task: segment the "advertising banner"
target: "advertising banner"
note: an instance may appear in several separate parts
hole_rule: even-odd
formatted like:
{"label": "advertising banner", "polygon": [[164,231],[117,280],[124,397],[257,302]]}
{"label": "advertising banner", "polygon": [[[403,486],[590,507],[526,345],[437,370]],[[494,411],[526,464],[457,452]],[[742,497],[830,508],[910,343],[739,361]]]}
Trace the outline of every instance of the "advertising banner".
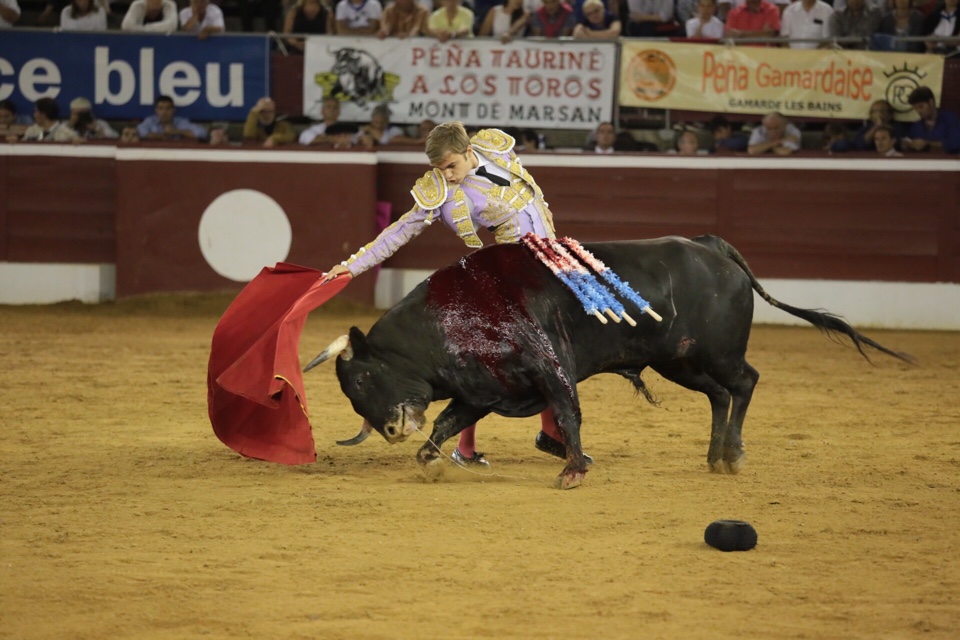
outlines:
{"label": "advertising banner", "polygon": [[789,116],[862,119],[869,117],[869,104],[878,99],[887,99],[903,120],[916,118],[906,99],[913,89],[922,85],[930,87],[939,98],[943,77],[943,57],[928,55],[848,50],[805,50],[724,46],[625,40],[623,44],[621,63],[620,104],[626,106],[717,112],[764,114],[775,110]]}
{"label": "advertising banner", "polygon": [[64,116],[72,98],[83,96],[91,100],[96,117],[111,119],[138,119],[153,114],[154,100],[162,94],[173,98],[179,115],[196,120],[244,120],[250,108],[261,97],[269,93],[268,39],[262,37],[244,36],[216,36],[202,41],[193,35],[134,35],[114,33],[24,32],[5,30],[0,38],[0,99],[12,99],[21,113],[32,114],[34,102],[43,96],[57,100]]}
{"label": "advertising banner", "polygon": [[308,37],[304,61],[304,114],[319,120],[322,99],[330,94],[341,100],[341,118],[346,121],[367,121],[374,105],[389,103],[394,124],[414,124],[428,118],[437,121],[460,120],[472,125],[578,129],[594,129],[600,122],[610,120],[615,96],[616,46],[612,43],[593,43],[517,40],[504,45],[498,40],[465,39],[442,43],[433,38],[385,39],[338,37]]}

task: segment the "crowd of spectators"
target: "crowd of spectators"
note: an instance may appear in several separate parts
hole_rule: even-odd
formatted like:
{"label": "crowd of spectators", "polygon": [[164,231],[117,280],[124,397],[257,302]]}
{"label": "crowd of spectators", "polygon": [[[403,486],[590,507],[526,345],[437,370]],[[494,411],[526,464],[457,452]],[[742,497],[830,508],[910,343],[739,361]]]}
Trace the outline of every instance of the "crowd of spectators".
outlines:
{"label": "crowd of spectators", "polygon": [[[433,37],[442,42],[460,38],[493,37],[505,43],[524,37],[614,40],[620,37],[686,37],[691,39],[760,38],[759,46],[879,48],[912,52],[954,53],[960,49],[959,0],[598,0],[383,0],[285,0],[177,0],[133,0],[127,5],[111,5],[109,0],[49,0],[34,22],[68,31],[97,31],[111,28],[152,33],[189,32],[204,40],[229,29],[222,7],[238,11],[242,30],[254,30],[259,17],[266,31],[280,28],[279,44],[287,53],[303,53],[305,35],[346,34],[384,38]],[[173,100],[162,96],[156,101],[154,114],[133,126],[118,127],[121,133],[93,115],[91,101],[79,96],[70,103],[70,118],[61,119],[59,103],[48,98],[37,101],[32,119],[17,113],[9,100],[0,105],[0,136],[6,140],[45,140],[78,142],[95,139],[195,141],[213,144],[231,143],[229,122],[204,127],[177,116]],[[252,108],[241,132],[232,142],[254,143],[269,147],[292,144],[362,148],[422,142],[433,123],[429,120],[406,129],[390,123],[390,111],[385,104],[374,109],[369,123],[340,123],[340,103],[331,97],[323,101],[322,121],[300,129],[276,110],[274,101],[265,97]],[[921,118],[909,132],[893,120],[893,108],[882,100],[871,107],[870,120],[858,131],[848,131],[843,123],[833,123],[824,130],[823,150],[829,153],[884,149],[883,155],[926,150],[960,152],[956,119],[952,113],[937,109],[933,96],[920,91],[910,101]],[[720,116],[700,131],[680,131],[668,151],[678,154],[731,152],[791,154],[800,150],[800,130],[781,114],[771,112],[741,132]],[[603,123],[589,138],[584,150],[599,152],[650,150],[609,123]],[[19,0],[0,0],[0,29],[22,24]],[[542,147],[542,138],[533,133],[532,146]],[[931,37],[935,40],[905,41],[904,37]]]}
{"label": "crowd of spectators", "polygon": [[235,30],[280,33],[279,44],[286,53],[303,53],[303,35],[335,34],[384,38],[430,36],[442,41],[477,36],[498,38],[504,42],[523,37],[613,40],[619,37],[683,37],[700,40],[760,39],[760,44],[798,48],[841,47],[951,54],[960,51],[960,20],[957,16],[958,0],[139,0],[111,5],[110,0],[46,0],[44,11],[31,21],[22,20],[20,0],[0,0],[0,29],[15,26],[50,26],[72,31],[99,31],[115,28],[156,33],[190,32],[202,39],[229,29],[223,8],[236,17]]}
{"label": "crowd of spectators", "polygon": [[[276,101],[264,96],[252,107],[239,135],[230,138],[231,123],[213,123],[209,128],[177,115],[173,98],[161,95],[155,102],[153,114],[137,124],[123,127],[120,134],[111,124],[95,116],[89,98],[77,97],[69,103],[69,118],[62,118],[59,103],[50,97],[36,100],[32,120],[19,113],[10,99],[0,101],[0,141],[83,143],[92,140],[108,140],[127,144],[145,142],[189,142],[214,145],[239,143],[277,148],[285,145],[316,146],[320,148],[370,150],[391,145],[422,146],[437,123],[427,118],[415,126],[404,127],[391,123],[392,112],[386,104],[374,107],[369,122],[360,124],[340,121],[340,102],[331,96],[322,101],[322,120],[299,131],[285,114],[278,113]],[[960,115],[938,107],[934,92],[924,85],[913,90],[908,99],[919,119],[908,125],[894,120],[894,107],[882,98],[871,105],[868,119],[855,130],[840,122],[830,122],[822,132],[822,151],[828,154],[851,152],[875,152],[886,158],[926,152],[960,154]],[[740,131],[724,115],[717,115],[703,127],[679,127],[667,152],[678,155],[693,155],[745,153],[751,155],[793,155],[802,149],[802,132],[788,117],[772,111]],[[602,122],[587,137],[581,151],[603,154],[636,151],[663,151],[660,145],[639,141],[628,131],[618,131],[612,122]],[[533,129],[509,129],[521,149],[531,152],[546,150],[545,137]]]}

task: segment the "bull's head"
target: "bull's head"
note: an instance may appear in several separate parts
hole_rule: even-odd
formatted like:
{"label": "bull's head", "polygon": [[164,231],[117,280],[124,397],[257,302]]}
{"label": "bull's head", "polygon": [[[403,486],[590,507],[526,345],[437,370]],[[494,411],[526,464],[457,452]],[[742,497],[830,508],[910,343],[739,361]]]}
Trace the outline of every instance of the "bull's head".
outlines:
{"label": "bull's head", "polygon": [[372,429],[376,430],[391,444],[404,441],[415,431],[421,429],[425,421],[424,413],[430,401],[431,389],[427,383],[390,365],[388,359],[377,354],[368,344],[365,336],[358,328],[352,327],[348,336],[341,336],[315,358],[304,368],[305,372],[328,359],[339,355],[336,362],[336,371],[342,391],[349,399],[355,411],[364,418],[364,423],[356,437],[346,441],[337,441],[342,445],[353,445],[364,441]]}

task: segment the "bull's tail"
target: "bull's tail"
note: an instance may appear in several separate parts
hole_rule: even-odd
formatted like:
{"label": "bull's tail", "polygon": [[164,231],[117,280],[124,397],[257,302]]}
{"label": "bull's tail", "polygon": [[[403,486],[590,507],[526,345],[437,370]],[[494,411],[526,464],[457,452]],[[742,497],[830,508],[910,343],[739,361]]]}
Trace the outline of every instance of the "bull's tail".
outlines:
{"label": "bull's tail", "polygon": [[737,264],[748,277],[753,288],[767,303],[792,315],[804,320],[833,337],[844,335],[849,338],[862,356],[869,360],[869,356],[864,350],[864,344],[883,353],[912,364],[916,364],[916,360],[909,354],[889,349],[857,331],[841,317],[827,312],[795,307],[779,301],[767,293],[761,285],[738,250],[721,238],[714,236],[700,236],[696,241],[711,247]]}

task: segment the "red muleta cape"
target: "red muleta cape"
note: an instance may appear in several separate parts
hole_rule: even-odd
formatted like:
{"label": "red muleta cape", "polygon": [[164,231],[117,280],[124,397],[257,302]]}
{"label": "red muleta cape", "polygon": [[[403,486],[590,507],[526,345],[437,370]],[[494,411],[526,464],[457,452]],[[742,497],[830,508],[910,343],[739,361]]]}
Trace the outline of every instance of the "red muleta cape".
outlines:
{"label": "red muleta cape", "polygon": [[338,294],[352,279],[347,273],[327,283],[319,282],[324,272],[287,263],[278,263],[274,268],[264,268],[238,295],[221,318],[213,334],[208,371],[208,413],[216,436],[226,445],[244,456],[285,464],[304,464],[316,461],[315,447],[310,425],[298,354],[299,339],[308,313]]}

